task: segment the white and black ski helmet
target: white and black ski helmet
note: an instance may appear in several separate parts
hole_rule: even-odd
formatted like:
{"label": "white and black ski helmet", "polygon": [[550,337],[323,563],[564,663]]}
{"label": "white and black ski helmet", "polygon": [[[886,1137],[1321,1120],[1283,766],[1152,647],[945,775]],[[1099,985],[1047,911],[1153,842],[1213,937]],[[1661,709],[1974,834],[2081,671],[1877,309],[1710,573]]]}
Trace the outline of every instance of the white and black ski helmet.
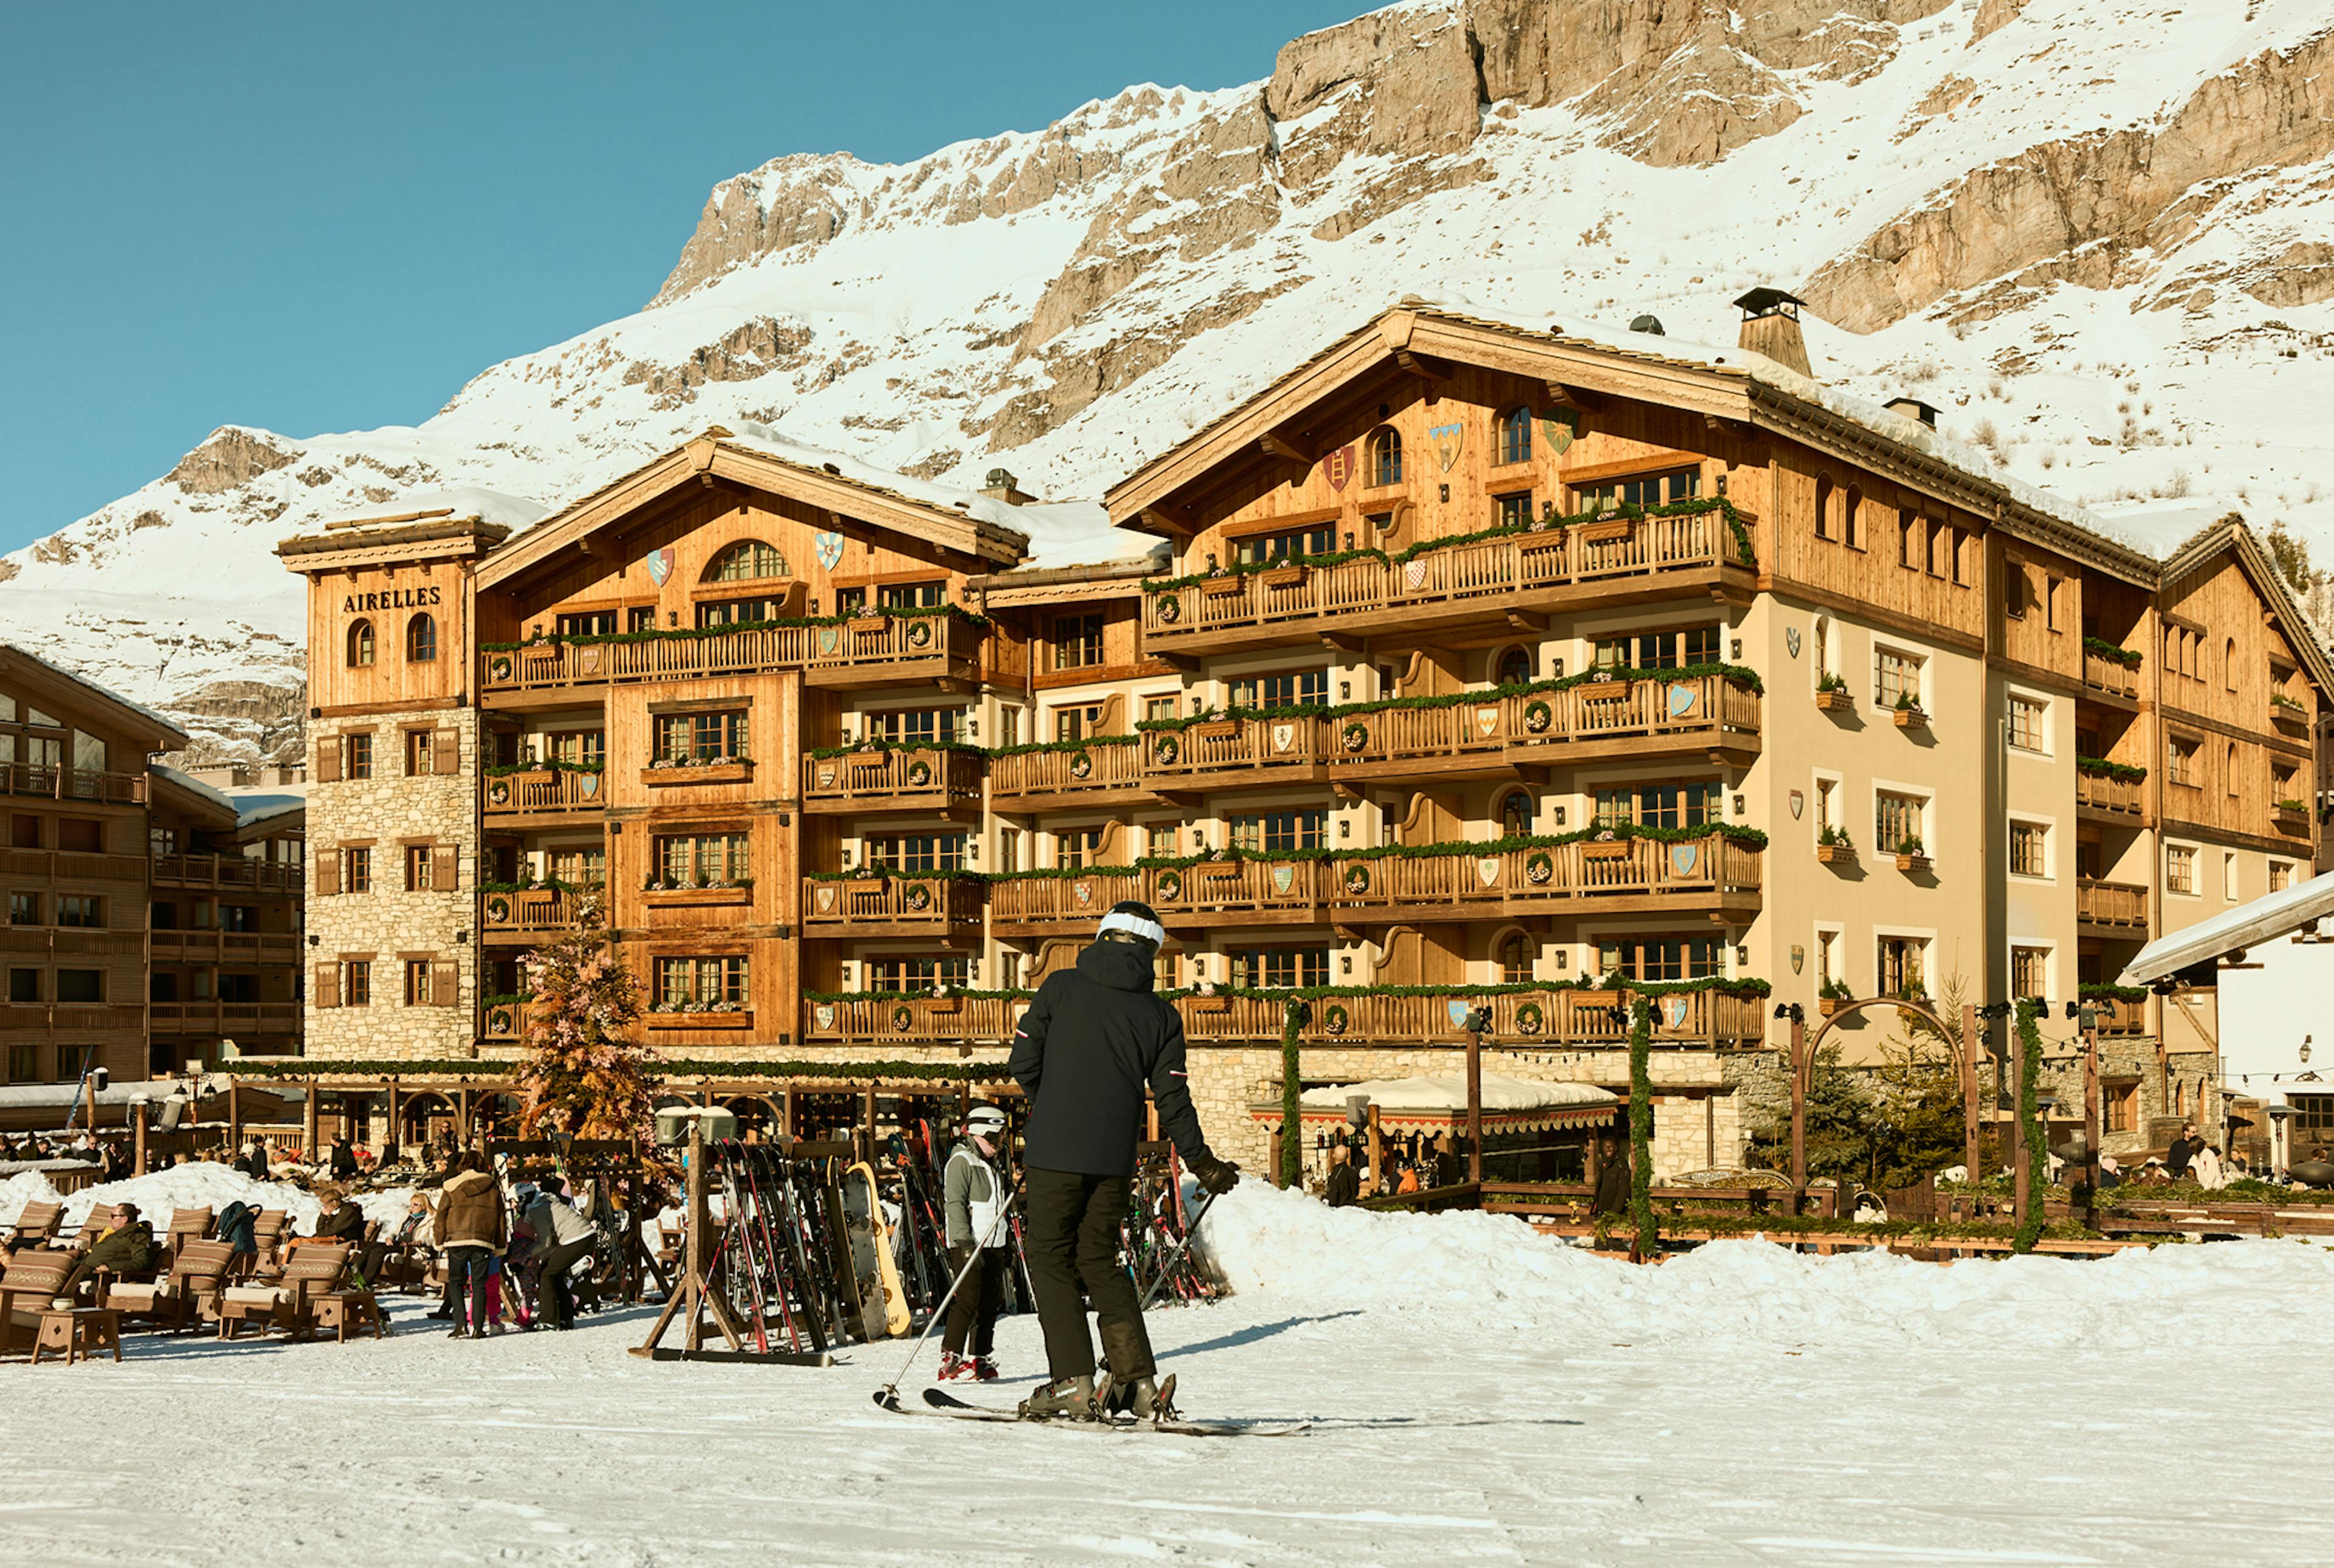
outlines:
{"label": "white and black ski helmet", "polygon": [[994,1105],[984,1105],[973,1108],[967,1117],[965,1125],[968,1133],[978,1136],[993,1136],[1005,1130],[1008,1124],[1008,1119],[1003,1110]]}
{"label": "white and black ski helmet", "polygon": [[1114,904],[1103,919],[1098,928],[1098,938],[1108,938],[1114,932],[1125,932],[1156,948],[1163,945],[1167,935],[1153,909],[1141,900],[1123,899]]}

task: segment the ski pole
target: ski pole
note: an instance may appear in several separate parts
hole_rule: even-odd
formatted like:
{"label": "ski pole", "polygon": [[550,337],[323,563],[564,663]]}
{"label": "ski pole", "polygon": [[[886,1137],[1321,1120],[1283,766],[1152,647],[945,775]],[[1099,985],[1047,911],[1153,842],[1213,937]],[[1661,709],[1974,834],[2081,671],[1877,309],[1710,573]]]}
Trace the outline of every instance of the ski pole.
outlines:
{"label": "ski pole", "polygon": [[872,1397],[876,1404],[895,1411],[901,1409],[897,1390],[899,1381],[904,1380],[935,1326],[942,1321],[954,1296],[973,1266],[980,1258],[1018,1199],[1018,1192],[1008,1191],[1007,1198],[979,1245],[971,1250],[963,1266],[958,1270],[948,1291],[936,1306],[897,1376]]}
{"label": "ski pole", "polygon": [[1216,1194],[1210,1191],[1195,1207],[1184,1235],[1168,1256],[1138,1305],[1138,1312],[1147,1311],[1163,1285],[1172,1276],[1195,1239],[1200,1224],[1215,1199]]}

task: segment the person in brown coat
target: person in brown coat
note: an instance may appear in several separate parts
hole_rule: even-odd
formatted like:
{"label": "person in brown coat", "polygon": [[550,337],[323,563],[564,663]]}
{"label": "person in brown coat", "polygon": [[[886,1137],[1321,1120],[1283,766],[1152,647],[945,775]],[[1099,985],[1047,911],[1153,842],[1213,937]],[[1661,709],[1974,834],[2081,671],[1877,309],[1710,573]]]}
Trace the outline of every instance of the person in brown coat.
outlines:
{"label": "person in brown coat", "polygon": [[487,1332],[487,1284],[490,1263],[506,1248],[509,1240],[507,1217],[501,1191],[477,1150],[466,1150],[458,1158],[456,1173],[442,1188],[437,1211],[436,1235],[447,1260],[449,1295],[458,1302],[467,1294],[469,1304],[468,1323],[457,1319],[452,1337],[483,1337]]}

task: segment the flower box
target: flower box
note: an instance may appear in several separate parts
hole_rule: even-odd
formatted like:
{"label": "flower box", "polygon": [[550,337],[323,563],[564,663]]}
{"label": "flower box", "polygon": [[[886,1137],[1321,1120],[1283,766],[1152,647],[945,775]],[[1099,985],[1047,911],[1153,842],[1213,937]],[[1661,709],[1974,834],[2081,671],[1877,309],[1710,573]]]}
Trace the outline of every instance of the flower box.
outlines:
{"label": "flower box", "polygon": [[1575,695],[1584,700],[1611,699],[1624,697],[1628,694],[1632,683],[1623,680],[1604,680],[1583,683],[1573,688]]}
{"label": "flower box", "polygon": [[1310,570],[1301,563],[1269,569],[1259,574],[1264,583],[1274,588],[1284,588],[1300,585],[1306,581]]}
{"label": "flower box", "polygon": [[1229,860],[1197,862],[1189,869],[1198,876],[1220,880],[1236,878],[1240,874],[1241,862]]}
{"label": "flower box", "polygon": [[1205,1014],[1225,1014],[1230,1012],[1232,998],[1227,996],[1195,996],[1188,999],[1193,1011]]}
{"label": "flower box", "polygon": [[1578,525],[1579,536],[1584,543],[1594,544],[1627,540],[1634,536],[1636,525],[1634,517],[1623,516],[1587,522]]}
{"label": "flower box", "polygon": [[2291,734],[2306,734],[2311,722],[2305,709],[2282,704],[2271,703],[2271,717],[2278,728]]}
{"label": "flower box", "polygon": [[1190,726],[1190,732],[1195,737],[1211,739],[1228,739],[1237,736],[1241,732],[1242,721],[1235,719],[1211,720]]}
{"label": "flower box", "polygon": [[1818,711],[1834,712],[1852,711],[1854,705],[1852,694],[1845,689],[1828,689],[1817,691],[1815,699]]}
{"label": "flower box", "polygon": [[1611,1008],[1618,1006],[1620,1002],[1620,995],[1617,991],[1581,989],[1572,993],[1576,1006],[1599,1008]]}
{"label": "flower box", "polygon": [[1819,844],[1816,848],[1817,857],[1819,862],[1834,864],[1854,864],[1857,858],[1855,848],[1848,844]]}
{"label": "flower box", "polygon": [[650,1029],[730,1030],[742,1031],[751,1028],[753,1018],[751,1012],[709,1012],[648,1013],[642,1016]]}
{"label": "flower box", "polygon": [[943,1015],[960,1014],[964,1003],[960,996],[951,995],[936,996],[924,1000],[922,1005],[927,1013]]}
{"label": "flower box", "polygon": [[1924,854],[1900,852],[1895,856],[1897,868],[1901,872],[1913,873],[1926,873],[1932,870],[1931,859]]}
{"label": "flower box", "polygon": [[878,633],[887,629],[888,618],[882,616],[863,616],[853,619],[847,622],[847,630],[854,633]]}
{"label": "flower box", "polygon": [[1242,576],[1229,575],[1203,580],[1201,586],[1203,594],[1212,597],[1236,595],[1245,592],[1246,584]]}
{"label": "flower box", "polygon": [[753,889],[744,886],[685,889],[647,890],[642,895],[645,905],[651,909],[738,906],[751,904]]}
{"label": "flower box", "polygon": [[1587,842],[1580,844],[1580,857],[1585,861],[1602,861],[1623,860],[1629,858],[1633,851],[1630,841],[1617,840],[1609,842]]}
{"label": "flower box", "polygon": [[555,771],[547,767],[531,767],[498,776],[516,784],[547,784],[554,783],[556,777]]}
{"label": "flower box", "polygon": [[1846,1005],[1844,999],[1834,997],[1822,997],[1818,999],[1818,1015],[1828,1018],[1833,1016]]}
{"label": "flower box", "polygon": [[693,765],[677,765],[646,768],[641,771],[642,783],[649,787],[747,783],[752,776],[752,763],[747,759],[729,763]]}
{"label": "flower box", "polygon": [[1894,710],[1895,726],[1902,729],[1925,729],[1928,726],[1928,717],[1923,709],[1916,707],[1899,707]]}

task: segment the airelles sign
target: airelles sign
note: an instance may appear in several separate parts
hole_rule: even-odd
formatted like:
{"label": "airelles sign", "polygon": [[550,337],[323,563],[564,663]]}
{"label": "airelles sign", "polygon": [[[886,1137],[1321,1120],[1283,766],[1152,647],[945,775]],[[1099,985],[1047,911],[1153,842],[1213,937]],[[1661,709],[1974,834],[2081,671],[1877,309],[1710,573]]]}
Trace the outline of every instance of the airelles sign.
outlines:
{"label": "airelles sign", "polygon": [[441,588],[433,584],[421,587],[345,595],[343,612],[348,614],[439,605],[441,601]]}

